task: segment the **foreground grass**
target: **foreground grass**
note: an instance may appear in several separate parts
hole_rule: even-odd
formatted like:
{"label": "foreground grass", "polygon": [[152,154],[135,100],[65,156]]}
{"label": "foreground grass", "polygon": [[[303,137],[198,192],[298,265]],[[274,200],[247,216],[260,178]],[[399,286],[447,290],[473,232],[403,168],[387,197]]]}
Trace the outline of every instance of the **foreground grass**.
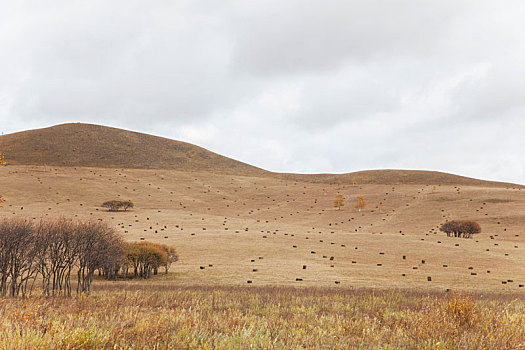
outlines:
{"label": "foreground grass", "polygon": [[124,289],[108,286],[98,290],[93,297],[9,299],[0,300],[0,349],[23,349],[56,348],[64,349],[145,348],[153,349],[192,348],[218,349],[222,348],[289,349],[300,348],[419,349],[525,349],[525,300],[511,297],[498,297],[482,298],[465,295],[444,295],[415,293],[276,288],[167,288],[157,291],[151,286],[132,286]]}

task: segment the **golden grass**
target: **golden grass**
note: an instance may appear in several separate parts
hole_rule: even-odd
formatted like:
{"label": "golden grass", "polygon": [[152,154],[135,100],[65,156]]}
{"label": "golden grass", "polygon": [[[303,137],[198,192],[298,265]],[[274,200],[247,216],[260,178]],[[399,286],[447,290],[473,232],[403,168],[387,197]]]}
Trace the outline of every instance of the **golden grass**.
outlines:
{"label": "golden grass", "polygon": [[393,291],[309,289],[281,288],[182,288],[165,286],[154,292],[154,286],[138,285],[102,284],[93,297],[59,298],[4,299],[0,301],[0,349],[64,348],[69,349],[112,349],[135,348],[158,349],[189,348],[216,349],[310,349],[315,348],[362,349],[525,349],[525,301],[508,295],[485,297],[458,294],[450,295]]}
{"label": "golden grass", "polygon": [[[459,191],[455,186],[385,185],[368,185],[350,186],[310,182],[295,182],[270,178],[165,170],[49,167],[45,169],[11,165],[0,169],[2,193],[6,199],[0,217],[51,218],[63,216],[87,220],[102,220],[122,233],[126,241],[148,241],[175,246],[181,259],[169,271],[176,273],[170,282],[179,285],[246,286],[249,279],[254,286],[303,286],[392,288],[488,290],[515,293],[525,291],[525,261],[525,191],[517,188],[501,188],[461,186]],[[446,219],[473,219],[481,224],[483,232],[472,239],[457,239],[448,237],[437,229]],[[134,201],[135,209],[112,214],[99,206],[111,198]],[[365,195],[367,206],[360,214],[352,207],[357,194]],[[344,194],[348,205],[338,210],[332,206],[337,192]],[[385,206],[381,213],[377,207],[381,201]]]}

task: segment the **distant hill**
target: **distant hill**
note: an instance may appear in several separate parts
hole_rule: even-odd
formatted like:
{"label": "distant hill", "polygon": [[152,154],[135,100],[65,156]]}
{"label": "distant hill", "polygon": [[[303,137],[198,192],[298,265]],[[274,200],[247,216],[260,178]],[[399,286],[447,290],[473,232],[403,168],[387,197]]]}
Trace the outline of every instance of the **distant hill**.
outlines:
{"label": "distant hill", "polygon": [[187,171],[210,171],[250,175],[266,173],[262,169],[228,158],[191,144],[160,137],[103,126],[79,123],[69,123],[46,128],[26,131],[0,136],[0,150],[5,154],[9,164],[20,164],[66,166],[103,167],[148,169],[160,168]]}
{"label": "distant hill", "polygon": [[351,184],[354,177],[359,184],[393,184],[464,185],[502,187],[525,187],[519,185],[481,180],[434,171],[400,170],[372,170],[343,174],[289,174],[273,173],[215,153],[188,143],[131,131],[98,125],[78,123],[69,123],[46,128],[26,131],[0,136],[0,149],[6,156],[9,165],[42,165],[117,168],[150,169],[172,169],[184,171],[208,171],[229,174],[272,177],[298,181]]}
{"label": "distant hill", "polygon": [[495,187],[508,187],[525,188],[525,186],[509,183],[492,181],[488,181],[461,176],[437,171],[409,170],[383,169],[381,170],[371,170],[361,171],[343,174],[281,174],[282,178],[290,180],[296,180],[313,182],[332,183],[353,184],[352,179],[356,179],[358,184],[394,184],[427,185],[445,185]]}

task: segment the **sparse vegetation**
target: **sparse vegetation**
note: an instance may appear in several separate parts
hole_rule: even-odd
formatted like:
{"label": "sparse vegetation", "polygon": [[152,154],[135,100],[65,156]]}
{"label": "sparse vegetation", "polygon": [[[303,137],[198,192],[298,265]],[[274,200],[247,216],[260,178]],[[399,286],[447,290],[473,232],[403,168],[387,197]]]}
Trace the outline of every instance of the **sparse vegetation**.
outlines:
{"label": "sparse vegetation", "polygon": [[108,208],[109,211],[111,211],[115,212],[121,210],[119,209],[123,209],[126,211],[130,208],[134,208],[134,203],[130,200],[125,201],[117,200],[109,200],[111,201],[107,201],[102,204],[102,207]]}
{"label": "sparse vegetation", "polygon": [[61,348],[68,349],[160,348],[219,349],[233,348],[276,349],[307,348],[362,349],[522,349],[525,336],[524,300],[497,297],[481,299],[466,295],[445,296],[436,294],[360,291],[282,288],[182,288],[159,285],[152,287],[136,284],[124,288],[104,284],[98,287],[96,299],[81,296],[68,299],[44,298],[17,299],[0,303],[0,348],[19,349]]}
{"label": "sparse vegetation", "polygon": [[446,233],[448,237],[452,236],[455,237],[472,238],[473,235],[481,232],[481,226],[477,222],[469,220],[451,220],[453,221],[448,221],[441,225],[440,230]]}
{"label": "sparse vegetation", "polygon": [[366,201],[364,196],[362,195],[358,195],[356,198],[355,208],[358,209],[359,213],[362,209],[364,209],[366,205]]}
{"label": "sparse vegetation", "polygon": [[333,202],[334,203],[334,207],[337,207],[340,211],[340,208],[344,206],[345,205],[344,201],[345,199],[343,195],[341,194],[336,194],[336,196]]}

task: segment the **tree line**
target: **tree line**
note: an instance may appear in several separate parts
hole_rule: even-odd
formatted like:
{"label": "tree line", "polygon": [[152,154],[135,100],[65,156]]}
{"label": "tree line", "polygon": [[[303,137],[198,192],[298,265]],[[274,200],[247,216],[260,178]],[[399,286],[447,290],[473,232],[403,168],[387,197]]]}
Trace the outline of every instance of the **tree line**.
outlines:
{"label": "tree line", "polygon": [[64,218],[48,220],[33,221],[21,218],[0,219],[0,297],[29,296],[38,281],[44,296],[55,296],[60,295],[71,296],[72,292],[71,280],[76,277],[76,293],[91,295],[93,278],[96,272],[108,279],[114,279],[118,277],[130,277],[129,270],[133,269],[132,277],[148,278],[157,273],[159,268],[164,267],[166,274],[172,262],[179,260],[173,247],[148,242],[126,243],[116,231],[105,223],[98,221],[75,221]]}

